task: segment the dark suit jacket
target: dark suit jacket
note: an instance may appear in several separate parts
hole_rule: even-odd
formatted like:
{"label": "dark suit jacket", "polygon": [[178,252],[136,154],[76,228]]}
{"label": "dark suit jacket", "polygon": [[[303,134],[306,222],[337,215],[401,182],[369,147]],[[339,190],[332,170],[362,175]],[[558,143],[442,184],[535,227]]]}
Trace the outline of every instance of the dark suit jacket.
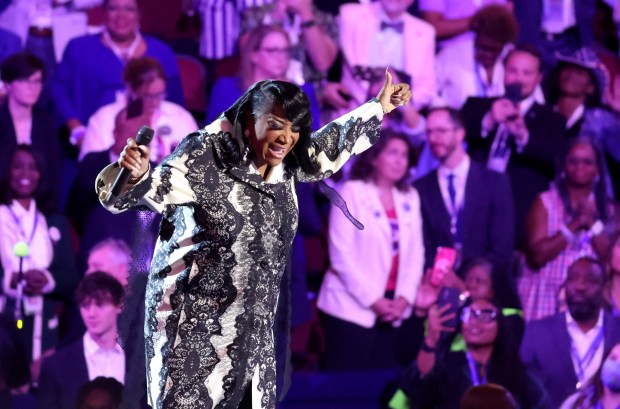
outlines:
{"label": "dark suit jacket", "polygon": [[[540,320],[531,321],[527,324],[521,348],[522,361],[527,365],[528,369],[534,373],[543,384],[549,398],[550,408],[558,408],[564,400],[576,391],[577,378],[570,353],[570,337],[567,330],[565,313],[559,313]],[[616,343],[620,342],[620,319],[605,312],[604,319],[604,357]]]}
{"label": "dark suit jacket", "polygon": [[[57,130],[51,117],[39,109],[35,107],[33,111],[33,116],[31,132],[31,141],[32,149],[40,155],[45,161],[46,170],[41,176],[41,183],[44,183],[51,188],[57,200],[60,189],[61,151],[60,146],[60,142]],[[8,160],[14,149],[17,145],[17,137],[7,102],[0,106],[0,144],[2,153],[2,160]],[[0,174],[0,179],[8,176]]]}
{"label": "dark suit jacket", "polygon": [[[511,259],[514,246],[514,211],[509,182],[506,176],[490,170],[484,166],[472,160],[467,179],[464,202],[461,218],[463,243],[462,260],[480,256],[488,256],[500,265],[506,266]],[[454,247],[454,243],[450,228],[450,217],[439,188],[437,170],[435,170],[414,183],[420,197],[425,249],[425,267],[432,267],[437,247],[442,246]]]}
{"label": "dark suit jacket", "polygon": [[77,397],[80,388],[89,381],[87,365],[86,363],[82,337],[66,347],[59,350],[53,355],[48,358],[44,359],[39,380],[39,388],[37,394],[37,409],[76,409]]}
{"label": "dark suit jacket", "polygon": [[[529,131],[529,140],[523,151],[518,153],[513,149],[507,169],[511,182],[514,202],[517,239],[518,244],[522,243],[524,238],[524,221],[529,210],[539,193],[548,190],[549,184],[554,178],[556,169],[566,149],[565,124],[563,117],[553,111],[548,107],[535,103],[525,115],[526,125]],[[486,165],[495,135],[494,132],[482,139],[481,123],[484,116],[490,109],[495,99],[474,97],[467,100],[462,110],[466,128],[466,139],[468,146],[468,152],[473,159]]]}

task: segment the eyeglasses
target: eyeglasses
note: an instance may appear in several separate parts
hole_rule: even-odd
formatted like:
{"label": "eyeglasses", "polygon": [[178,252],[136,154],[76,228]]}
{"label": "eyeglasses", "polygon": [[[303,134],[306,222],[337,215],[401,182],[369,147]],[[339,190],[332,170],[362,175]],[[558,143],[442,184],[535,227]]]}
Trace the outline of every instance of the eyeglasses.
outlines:
{"label": "eyeglasses", "polygon": [[43,84],[43,80],[42,78],[36,79],[30,79],[24,78],[22,79],[16,79],[15,82],[26,85],[35,85],[39,86]]}
{"label": "eyeglasses", "polygon": [[480,321],[485,323],[489,323],[495,321],[497,317],[497,311],[492,309],[473,309],[470,307],[464,307],[461,313],[461,321],[465,323],[470,321],[475,318]]}
{"label": "eyeglasses", "polygon": [[439,136],[444,135],[451,131],[452,131],[456,130],[455,126],[450,128],[427,128],[426,131],[427,136],[430,136],[434,134],[441,135]]}
{"label": "eyeglasses", "polygon": [[266,48],[260,48],[259,51],[263,51],[268,54],[271,55],[275,55],[290,56],[291,52],[291,48],[289,47],[285,48],[273,47],[268,47]]}

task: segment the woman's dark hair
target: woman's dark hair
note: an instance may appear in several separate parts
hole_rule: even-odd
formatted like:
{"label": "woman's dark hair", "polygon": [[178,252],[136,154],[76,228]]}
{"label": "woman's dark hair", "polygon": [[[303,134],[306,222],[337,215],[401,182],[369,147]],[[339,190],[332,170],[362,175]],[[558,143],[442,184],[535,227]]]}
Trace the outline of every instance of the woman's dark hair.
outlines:
{"label": "woman's dark hair", "polygon": [[472,18],[471,23],[471,27],[477,36],[490,37],[503,44],[511,43],[515,41],[518,35],[519,29],[518,23],[513,13],[508,10],[505,6],[497,4],[492,4],[479,9]]}
{"label": "woman's dark hair", "polygon": [[6,149],[0,156],[0,204],[9,205],[14,198],[11,191],[10,186],[11,169],[13,160],[17,152],[25,152],[29,154],[33,157],[40,176],[39,182],[33,194],[38,210],[45,215],[50,215],[57,211],[57,204],[55,200],[55,196],[50,185],[48,176],[49,172],[46,165],[45,159],[41,153],[32,149],[30,145],[21,144],[12,149]]}
{"label": "woman's dark hair", "polygon": [[[350,180],[363,180],[367,181],[371,179],[375,171],[373,161],[384,151],[390,140],[401,140],[407,145],[408,151],[408,169],[414,165],[415,161],[415,150],[406,135],[390,130],[381,130],[382,135],[378,142],[369,149],[365,151],[356,158],[351,168]],[[409,172],[407,172],[396,184],[397,189],[403,191],[410,187]]]}
{"label": "woman's dark hair", "polygon": [[555,105],[561,96],[560,83],[560,77],[561,73],[564,68],[572,66],[587,72],[594,90],[591,94],[586,97],[584,104],[587,108],[603,108],[611,111],[610,107],[604,105],[601,98],[603,90],[599,90],[599,83],[594,72],[591,70],[576,64],[573,64],[569,62],[559,61],[557,65],[548,71],[543,82],[543,84],[545,91],[545,96],[549,105]]}
{"label": "woman's dark hair", "polygon": [[77,409],[84,409],[86,401],[90,394],[91,393],[96,390],[100,390],[106,392],[110,398],[112,406],[115,409],[119,407],[122,401],[123,389],[123,385],[118,381],[115,378],[99,376],[93,380],[83,385],[78,392],[77,403]]}
{"label": "woman's dark hair", "polygon": [[9,84],[17,80],[27,79],[39,70],[45,78],[45,66],[42,60],[30,53],[26,52],[18,52],[4,59],[0,65],[0,77],[2,81]]}
{"label": "woman's dark hair", "polygon": [[159,61],[150,57],[141,57],[139,58],[129,60],[126,65],[123,72],[123,80],[134,91],[145,85],[150,83],[159,78],[160,78],[166,82],[167,78],[163,67]]}
{"label": "woman's dark hair", "polygon": [[564,170],[568,156],[576,145],[588,145],[593,149],[598,170],[598,178],[593,184],[593,191],[595,199],[598,218],[603,222],[607,222],[610,216],[608,207],[609,203],[607,192],[607,169],[604,155],[598,145],[593,139],[586,136],[582,136],[571,140],[561,163],[562,171],[558,172],[558,176],[556,180],[556,185],[566,212],[569,216],[574,216],[577,212],[572,207],[568,190],[568,185],[566,179],[566,174]]}
{"label": "woman's dark hair", "polygon": [[484,267],[489,269],[493,293],[493,299],[489,301],[501,308],[507,308],[522,309],[521,303],[515,288],[511,281],[509,272],[501,271],[491,259],[482,256],[465,259],[457,270],[456,274],[464,280],[468,272],[475,267]]}
{"label": "woman's dark hair", "polygon": [[75,298],[78,304],[80,304],[87,299],[91,299],[101,303],[106,301],[118,306],[122,304],[125,293],[125,291],[121,283],[115,278],[109,274],[104,272],[98,271],[86,275],[81,281],[76,289]]}
{"label": "woman's dark hair", "polygon": [[310,157],[308,151],[312,143],[312,116],[308,96],[296,85],[288,82],[276,80],[264,80],[254,84],[228,109],[224,113],[225,117],[232,123],[235,128],[236,138],[242,138],[242,144],[228,133],[222,140],[230,164],[240,163],[249,147],[249,141],[243,131],[252,126],[259,115],[269,112],[274,107],[280,107],[286,119],[300,128],[299,139],[289,154],[285,157],[283,162],[290,169],[301,168],[305,173],[314,174],[319,172],[319,165],[316,157]]}

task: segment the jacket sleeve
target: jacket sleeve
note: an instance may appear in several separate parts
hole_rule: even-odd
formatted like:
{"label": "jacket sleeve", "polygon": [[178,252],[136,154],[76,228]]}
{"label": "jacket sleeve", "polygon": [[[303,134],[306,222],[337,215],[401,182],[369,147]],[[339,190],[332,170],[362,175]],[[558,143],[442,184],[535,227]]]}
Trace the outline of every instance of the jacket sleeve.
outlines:
{"label": "jacket sleeve", "polygon": [[512,191],[508,177],[503,174],[494,174],[496,181],[496,188],[492,190],[494,197],[494,204],[492,208],[491,221],[490,225],[491,231],[490,243],[492,256],[497,263],[507,266],[512,259],[512,255],[514,248],[515,213],[512,195]]}
{"label": "jacket sleeve", "polygon": [[96,188],[97,194],[103,206],[113,213],[119,213],[129,209],[140,210],[149,210],[162,214],[170,206],[190,203],[196,200],[196,196],[191,187],[188,178],[188,163],[191,159],[192,151],[199,149],[204,146],[202,133],[197,132],[187,136],[177,147],[173,153],[151,171],[146,173],[141,180],[128,190],[119,195],[118,200],[113,204],[109,204],[104,201],[121,169],[117,162],[109,165],[101,171],[96,180]]}
{"label": "jacket sleeve", "polygon": [[75,263],[75,258],[71,246],[71,240],[68,220],[63,216],[53,216],[48,218],[49,227],[55,227],[60,233],[60,237],[58,241],[54,243],[54,254],[52,262],[49,267],[49,271],[54,278],[56,285],[51,294],[54,297],[66,301],[70,301],[74,299],[74,292],[79,282],[80,278]]}
{"label": "jacket sleeve", "polygon": [[395,297],[401,296],[411,305],[414,303],[418,288],[423,275],[424,269],[425,253],[423,233],[422,234],[423,226],[420,208],[420,200],[417,190],[412,190],[412,211],[414,215],[413,222],[410,227],[411,229],[411,242],[409,248],[400,248],[399,251],[402,252],[407,251],[413,254],[413,261],[410,265],[406,266],[406,270],[399,274]]}
{"label": "jacket sleeve", "polygon": [[39,386],[37,392],[37,402],[36,409],[61,409],[61,393],[60,386],[57,381],[58,376],[53,371],[48,358],[43,360],[41,372],[39,379]]}
{"label": "jacket sleeve", "polygon": [[316,174],[309,174],[300,170],[297,176],[300,181],[315,181],[327,178],[337,171],[353,156],[361,153],[377,142],[380,136],[381,123],[383,118],[383,111],[381,105],[376,99],[372,99],[358,108],[327,124],[313,135],[309,153],[310,158],[316,157],[321,170]]}

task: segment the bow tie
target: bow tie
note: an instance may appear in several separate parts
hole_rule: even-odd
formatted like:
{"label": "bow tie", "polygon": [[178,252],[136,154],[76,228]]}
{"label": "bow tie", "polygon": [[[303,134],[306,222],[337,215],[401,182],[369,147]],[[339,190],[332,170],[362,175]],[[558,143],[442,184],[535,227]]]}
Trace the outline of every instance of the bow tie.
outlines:
{"label": "bow tie", "polygon": [[391,23],[383,21],[382,20],[380,28],[382,31],[387,29],[391,29],[400,34],[402,34],[404,30],[404,24],[402,21],[394,23]]}

